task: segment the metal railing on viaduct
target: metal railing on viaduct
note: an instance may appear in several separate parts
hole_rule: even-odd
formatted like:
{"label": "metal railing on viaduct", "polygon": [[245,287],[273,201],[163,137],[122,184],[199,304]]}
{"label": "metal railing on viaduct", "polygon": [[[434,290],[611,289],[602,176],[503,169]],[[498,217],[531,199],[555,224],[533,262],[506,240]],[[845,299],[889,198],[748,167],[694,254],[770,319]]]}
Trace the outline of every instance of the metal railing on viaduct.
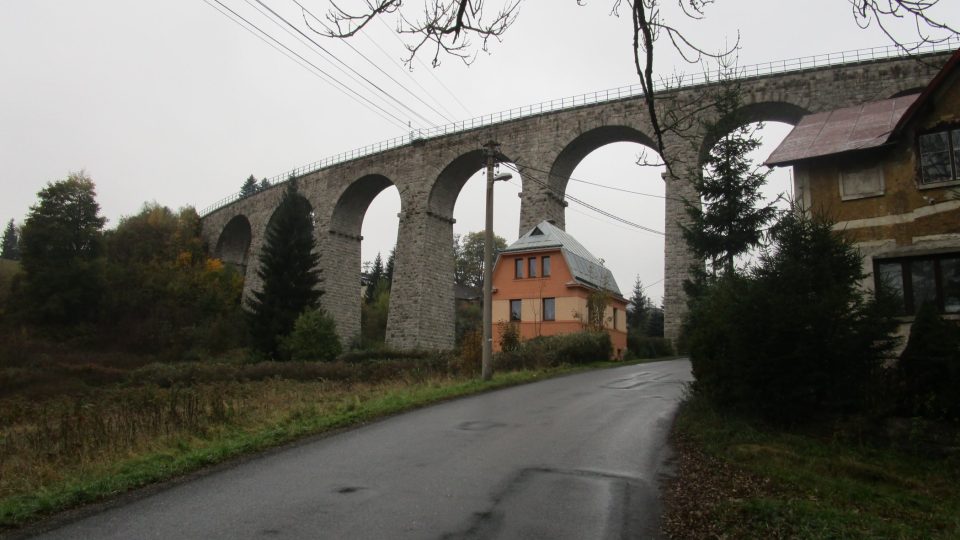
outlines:
{"label": "metal railing on viaduct", "polygon": [[[282,173],[267,179],[272,185],[285,181],[291,177],[299,177],[331,166],[377,154],[419,141],[426,140],[547,113],[591,105],[638,97],[644,94],[639,83],[551,100],[484,115],[465,120],[424,129],[413,130],[406,134],[327,157]],[[717,81],[721,74],[738,79],[751,79],[811,69],[900,57],[952,51],[960,47],[960,37],[936,43],[909,44],[902,47],[891,45],[801,57],[745,66],[739,66],[728,72],[706,70],[699,73],[674,75],[654,83],[654,91],[660,91],[694,87]],[[200,212],[205,216],[242,198],[239,191],[206,207]]]}

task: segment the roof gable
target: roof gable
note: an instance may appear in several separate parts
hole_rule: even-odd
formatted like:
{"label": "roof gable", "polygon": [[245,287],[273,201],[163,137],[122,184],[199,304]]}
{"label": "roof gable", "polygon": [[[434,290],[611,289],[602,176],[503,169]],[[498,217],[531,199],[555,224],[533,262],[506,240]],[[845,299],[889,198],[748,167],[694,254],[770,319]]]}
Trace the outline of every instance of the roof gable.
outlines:
{"label": "roof gable", "polygon": [[570,234],[546,220],[541,222],[506,248],[499,253],[504,254],[551,249],[560,249],[573,278],[585,285],[595,288],[604,288],[617,295],[622,295],[611,271],[607,268]]}

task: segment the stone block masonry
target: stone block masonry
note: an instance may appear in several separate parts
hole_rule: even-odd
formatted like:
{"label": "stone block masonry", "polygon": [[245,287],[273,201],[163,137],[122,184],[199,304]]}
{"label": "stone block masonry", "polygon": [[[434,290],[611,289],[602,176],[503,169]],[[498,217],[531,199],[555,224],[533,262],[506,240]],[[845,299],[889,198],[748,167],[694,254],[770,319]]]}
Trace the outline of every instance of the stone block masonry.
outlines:
{"label": "stone block masonry", "polygon": [[[522,177],[520,233],[547,218],[563,228],[566,203],[563,199],[569,175],[586,155],[609,142],[635,141],[653,148],[653,133],[641,96],[554,111],[430,139],[317,170],[298,178],[300,191],[313,205],[324,290],[322,305],[334,318],[342,341],[346,344],[360,331],[360,229],[369,204],[380,191],[395,185],[401,194],[400,222],[387,331],[388,346],[405,349],[451,349],[454,344],[454,261],[452,247],[453,206],[463,185],[483,164],[482,145],[491,139],[500,142],[504,159],[519,164]],[[740,80],[747,121],[779,121],[795,123],[802,115],[884,98],[926,85],[950,53],[928,54],[922,63],[910,58],[893,58],[782,73]],[[682,285],[694,261],[683,242],[680,225],[686,218],[683,200],[698,200],[691,183],[711,142],[700,127],[708,112],[700,112],[681,137],[667,137],[665,152],[673,173],[666,176],[664,280],[665,334],[672,341],[679,337],[686,306]],[[266,228],[283,192],[280,185],[217,209],[203,218],[203,235],[212,253],[245,272],[245,294],[260,287],[257,271]],[[661,114],[694,110],[711,90],[709,85],[660,92]]]}

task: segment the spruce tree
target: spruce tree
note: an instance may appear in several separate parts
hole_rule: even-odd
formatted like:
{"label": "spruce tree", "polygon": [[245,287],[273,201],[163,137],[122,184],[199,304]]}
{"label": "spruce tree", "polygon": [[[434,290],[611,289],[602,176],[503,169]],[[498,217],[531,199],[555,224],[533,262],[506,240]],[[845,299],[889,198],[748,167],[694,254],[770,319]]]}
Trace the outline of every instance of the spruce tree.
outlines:
{"label": "spruce tree", "polygon": [[629,304],[630,309],[627,312],[627,319],[628,331],[636,333],[639,335],[645,334],[645,325],[652,307],[652,303],[646,295],[640,278],[637,275]]}
{"label": "spruce tree", "polygon": [[256,194],[259,190],[256,179],[253,175],[250,175],[245,181],[242,186],[239,194],[241,198],[245,198],[250,196]]}
{"label": "spruce tree", "polygon": [[377,297],[378,291],[384,288],[384,282],[386,278],[384,271],[383,261],[379,251],[369,271],[369,284],[365,291],[365,303],[370,304],[374,302]]}
{"label": "spruce tree", "polygon": [[[769,171],[761,171],[752,163],[747,154],[759,147],[761,143],[752,127],[747,126],[740,115],[743,105],[739,87],[735,81],[725,81],[720,86],[715,103],[716,120],[706,127],[709,137],[718,141],[711,149],[704,164],[705,174],[695,176],[695,187],[701,198],[703,205],[688,204],[687,212],[693,222],[682,231],[689,247],[698,258],[707,262],[713,275],[733,272],[735,258],[762,244],[764,227],[776,217],[776,208],[772,205],[759,206],[762,196],[759,190],[765,183]],[[702,273],[702,267],[697,266],[695,274]]]}
{"label": "spruce tree", "polygon": [[267,178],[263,178],[260,182],[258,187],[258,191],[264,191],[269,188],[271,187],[271,185]]}
{"label": "spruce tree", "polygon": [[20,260],[20,237],[19,232],[12,218],[3,232],[2,245],[0,245],[0,258],[11,260]]}
{"label": "spruce tree", "polygon": [[386,280],[387,287],[388,289],[392,288],[392,283],[394,275],[395,261],[395,257],[396,247],[391,249],[384,271]]}
{"label": "spruce tree", "polygon": [[316,308],[323,291],[318,288],[320,277],[318,268],[319,256],[315,251],[315,241],[313,233],[312,209],[308,201],[298,194],[296,180],[290,179],[282,199],[267,228],[265,244],[259,258],[260,265],[258,275],[262,282],[262,290],[253,292],[248,304],[251,311],[252,334],[256,348],[273,357],[277,355],[280,339],[291,332],[299,315],[308,310]]}

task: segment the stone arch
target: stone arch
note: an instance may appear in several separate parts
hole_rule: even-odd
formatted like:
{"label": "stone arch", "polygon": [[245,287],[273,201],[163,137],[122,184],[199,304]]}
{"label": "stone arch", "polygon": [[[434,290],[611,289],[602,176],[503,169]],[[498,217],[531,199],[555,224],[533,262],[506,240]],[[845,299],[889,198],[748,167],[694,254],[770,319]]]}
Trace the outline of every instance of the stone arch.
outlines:
{"label": "stone arch", "polygon": [[645,133],[631,126],[613,125],[598,127],[582,133],[569,142],[558,155],[551,167],[548,179],[548,183],[557,195],[562,197],[570,176],[578,165],[587,155],[600,148],[609,144],[619,142],[631,142],[643,145],[655,151],[657,146],[653,139]]}
{"label": "stone arch", "polygon": [[[482,149],[475,149],[467,152],[453,159],[440,173],[431,187],[427,208],[429,213],[444,220],[450,220],[452,225],[453,214],[457,199],[463,187],[473,174],[486,166],[486,151]],[[497,155],[497,162],[513,162],[510,157],[501,153]]]}
{"label": "stone arch", "polygon": [[324,270],[324,294],[322,301],[325,308],[334,318],[341,341],[345,344],[359,334],[361,329],[360,281],[362,228],[364,218],[371,203],[382,191],[396,185],[383,174],[367,174],[350,182],[340,193],[332,210],[328,230],[323,233],[324,254],[321,260]]}
{"label": "stone arch", "polygon": [[252,238],[252,231],[250,223],[246,216],[241,214],[233,217],[226,225],[220,233],[214,252],[214,256],[238,271],[241,276],[245,276]]}
{"label": "stone arch", "polygon": [[809,114],[808,110],[798,105],[785,102],[758,102],[744,105],[728,118],[719,120],[718,129],[710,133],[705,133],[698,152],[698,164],[704,164],[710,150],[724,134],[729,132],[738,127],[756,122],[780,122],[792,125],[796,125],[804,115]]}

